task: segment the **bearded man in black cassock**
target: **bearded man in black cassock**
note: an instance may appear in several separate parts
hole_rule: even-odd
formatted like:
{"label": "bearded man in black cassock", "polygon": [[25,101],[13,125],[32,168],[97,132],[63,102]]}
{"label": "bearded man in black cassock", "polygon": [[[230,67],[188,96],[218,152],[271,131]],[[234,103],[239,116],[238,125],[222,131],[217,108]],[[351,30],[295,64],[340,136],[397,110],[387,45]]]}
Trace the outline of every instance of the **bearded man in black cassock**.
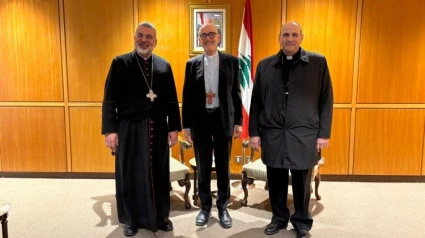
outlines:
{"label": "bearded man in black cassock", "polygon": [[139,228],[146,228],[152,231],[162,230],[167,231],[173,230],[172,222],[168,219],[170,207],[169,182],[169,146],[173,146],[177,142],[178,132],[182,130],[176,89],[171,66],[166,60],[152,53],[157,42],[156,35],[156,30],[150,22],[143,22],[137,27],[134,38],[135,51],[117,57],[113,60],[106,80],[102,110],[102,132],[105,136],[105,145],[115,153],[116,161],[115,169],[116,191],[116,198],[119,222],[124,224],[124,236],[134,236]]}

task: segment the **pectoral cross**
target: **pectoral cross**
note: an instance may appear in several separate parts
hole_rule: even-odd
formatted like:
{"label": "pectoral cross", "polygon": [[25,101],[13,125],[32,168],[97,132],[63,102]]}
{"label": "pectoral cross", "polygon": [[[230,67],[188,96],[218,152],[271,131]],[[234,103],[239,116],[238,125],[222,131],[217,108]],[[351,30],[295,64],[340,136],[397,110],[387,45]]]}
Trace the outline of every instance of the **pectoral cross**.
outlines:
{"label": "pectoral cross", "polygon": [[207,100],[207,104],[211,105],[213,101],[214,96],[215,98],[215,93],[210,89],[206,95],[208,99]]}
{"label": "pectoral cross", "polygon": [[157,96],[157,95],[153,93],[153,90],[149,90],[149,93],[147,94],[146,95],[147,98],[150,98],[151,102],[155,101],[154,100]]}

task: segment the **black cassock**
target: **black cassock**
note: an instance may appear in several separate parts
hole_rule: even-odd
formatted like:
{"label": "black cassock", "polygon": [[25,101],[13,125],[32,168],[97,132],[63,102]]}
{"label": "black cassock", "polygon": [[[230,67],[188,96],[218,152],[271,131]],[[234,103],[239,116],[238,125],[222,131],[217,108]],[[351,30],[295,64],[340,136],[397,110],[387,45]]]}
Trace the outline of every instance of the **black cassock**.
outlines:
{"label": "black cassock", "polygon": [[[168,131],[181,131],[181,123],[176,88],[170,64],[162,58],[156,55],[145,60],[133,51],[133,52],[116,57],[113,61],[105,85],[104,98],[102,108],[102,134],[117,132],[119,144],[116,153],[115,179],[116,183],[116,197],[119,221],[120,223],[141,227],[145,227],[156,232],[158,225],[164,224],[164,219],[168,218],[170,207],[169,184],[169,158]],[[153,102],[147,96],[150,87],[157,96]],[[153,77],[151,86],[151,77],[152,73]],[[153,63],[153,73],[151,67]],[[142,69],[146,77],[142,73]]]}

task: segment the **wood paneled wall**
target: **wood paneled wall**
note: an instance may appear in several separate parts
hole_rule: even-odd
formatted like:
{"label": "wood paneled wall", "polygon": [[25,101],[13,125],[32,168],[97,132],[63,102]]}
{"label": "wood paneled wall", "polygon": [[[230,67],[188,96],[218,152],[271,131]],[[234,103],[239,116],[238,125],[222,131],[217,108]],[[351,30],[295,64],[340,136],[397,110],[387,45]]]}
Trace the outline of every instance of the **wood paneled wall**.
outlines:
{"label": "wood paneled wall", "polygon": [[70,119],[71,149],[72,162],[71,167],[73,172],[113,172],[115,167],[115,157],[111,155],[110,150],[104,146],[104,137],[99,135],[100,131],[99,126],[101,122],[101,110],[97,107],[71,107],[70,110]]}
{"label": "wood paneled wall", "polygon": [[327,58],[333,83],[335,102],[340,103],[350,103],[352,98],[352,79],[354,63],[354,48],[356,24],[357,0],[323,0],[319,1],[309,0],[287,0],[287,21],[295,20],[300,23],[303,28],[304,39],[302,45],[305,49],[317,52],[324,55]]}
{"label": "wood paneled wall", "polygon": [[47,1],[41,0],[35,0],[31,1],[27,0],[0,0],[0,20],[1,24],[0,31],[0,101],[50,101],[63,101],[63,91],[61,65],[60,30],[59,21],[58,1],[51,0]]}
{"label": "wood paneled wall", "polygon": [[1,124],[0,128],[1,142],[1,155],[2,171],[15,171],[50,172],[66,172],[67,170],[64,115],[64,107],[0,107],[0,118]]}
{"label": "wood paneled wall", "polygon": [[418,0],[406,2],[404,5],[399,1],[394,0],[384,1],[364,0],[361,32],[363,33],[360,45],[358,89],[358,103],[388,103],[421,104],[425,103],[425,62],[425,19],[423,15],[425,8],[425,1]]}
{"label": "wood paneled wall", "polygon": [[103,92],[104,82],[113,58],[118,55],[129,52],[133,49],[132,39],[134,34],[133,15],[133,0],[121,0],[119,1],[113,0],[91,1],[81,0],[64,0],[64,3],[66,55],[68,78],[69,101],[90,102],[101,102],[103,98]]}
{"label": "wood paneled wall", "polygon": [[[236,56],[245,0],[90,0],[0,0],[0,85],[0,171],[43,172],[112,172],[114,168],[114,159],[105,147],[100,133],[101,107],[104,83],[111,61],[115,56],[132,50],[134,29],[140,21],[151,21],[157,28],[158,44],[154,52],[167,59],[172,65],[180,101],[183,84],[185,63],[189,58],[189,4],[230,4],[230,53]],[[321,170],[321,174],[360,175],[425,175],[425,55],[425,20],[421,15],[425,10],[425,3],[420,0],[412,0],[407,3],[400,0],[251,0],[254,38],[254,70],[260,60],[279,51],[277,36],[282,22],[296,20],[303,26],[304,40],[302,47],[325,55],[328,61],[334,88],[335,104],[333,128],[330,147],[324,151],[325,165]],[[232,156],[242,155],[241,140],[234,140]],[[239,173],[242,166],[231,159],[231,173]],[[193,155],[193,151],[185,151],[186,163]],[[178,151],[176,146],[172,153],[177,158]]]}

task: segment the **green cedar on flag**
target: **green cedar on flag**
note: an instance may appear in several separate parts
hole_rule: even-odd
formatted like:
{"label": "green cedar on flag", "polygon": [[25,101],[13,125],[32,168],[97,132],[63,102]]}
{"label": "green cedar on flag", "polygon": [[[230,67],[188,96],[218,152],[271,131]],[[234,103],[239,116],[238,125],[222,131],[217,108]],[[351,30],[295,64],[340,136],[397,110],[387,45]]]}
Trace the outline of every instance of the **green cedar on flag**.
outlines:
{"label": "green cedar on flag", "polygon": [[242,140],[248,137],[249,113],[254,79],[253,74],[252,68],[253,54],[252,45],[253,47],[252,21],[250,4],[250,0],[246,0],[243,15],[242,25],[240,37],[239,42],[238,52],[239,70],[239,78],[241,86],[241,92],[243,107],[243,124],[242,122],[243,131],[241,137]]}

